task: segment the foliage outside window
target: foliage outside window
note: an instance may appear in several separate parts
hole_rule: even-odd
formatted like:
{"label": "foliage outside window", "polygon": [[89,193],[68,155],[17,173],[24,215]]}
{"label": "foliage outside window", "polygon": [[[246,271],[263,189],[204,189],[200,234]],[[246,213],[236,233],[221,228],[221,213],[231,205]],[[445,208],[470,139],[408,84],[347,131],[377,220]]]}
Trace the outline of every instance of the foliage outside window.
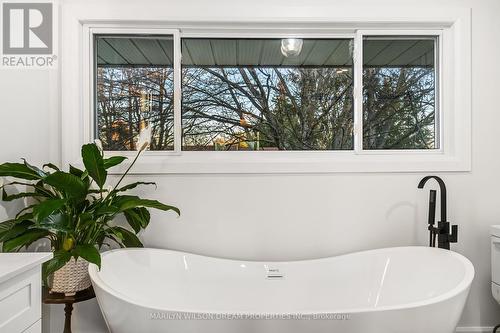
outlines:
{"label": "foliage outside window", "polygon": [[[331,150],[353,149],[353,110],[352,95],[353,82],[352,63],[352,40],[345,39],[315,40],[305,39],[301,54],[295,58],[287,58],[280,52],[280,39],[228,39],[220,40],[184,39],[183,44],[183,67],[183,147],[187,150]],[[213,53],[193,55],[199,46],[205,44]]]}
{"label": "foliage outside window", "polygon": [[[174,137],[173,132],[173,70],[172,66],[173,52],[173,43],[171,37],[150,37],[100,36],[95,40],[96,50],[97,75],[96,88],[96,136],[102,141],[104,149],[117,151],[126,150],[135,150],[140,131],[147,129],[151,132],[149,150],[173,150]],[[145,52],[140,50],[150,50]]]}
{"label": "foliage outside window", "polygon": [[435,66],[435,47],[436,39],[432,37],[399,38],[375,37],[370,37],[364,39],[363,53],[363,149],[427,149],[438,148],[436,137],[436,106],[435,89],[436,85]]}
{"label": "foliage outside window", "polygon": [[[210,38],[182,38],[182,102],[181,106],[182,128],[182,151],[215,151],[354,150],[354,81],[353,38],[304,39],[300,54],[288,57],[280,50],[282,39]],[[169,36],[139,36],[97,36],[95,40],[96,50],[96,134],[102,141],[105,150],[132,150],[140,133],[146,131],[151,138],[151,150],[174,150],[174,100],[173,41]],[[363,76],[362,110],[363,132],[362,145],[365,150],[388,149],[439,149],[436,115],[436,37],[366,37],[363,41],[363,59],[361,63]]]}

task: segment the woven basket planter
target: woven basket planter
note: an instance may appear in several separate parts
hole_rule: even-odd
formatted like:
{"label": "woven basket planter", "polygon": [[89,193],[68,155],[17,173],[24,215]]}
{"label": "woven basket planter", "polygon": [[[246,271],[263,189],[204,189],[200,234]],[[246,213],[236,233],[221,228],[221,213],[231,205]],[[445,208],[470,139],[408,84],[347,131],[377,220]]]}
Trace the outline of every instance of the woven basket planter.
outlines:
{"label": "woven basket planter", "polygon": [[92,285],[88,271],[89,262],[80,257],[76,260],[72,258],[61,268],[52,274],[49,280],[50,293],[63,293],[67,296],[73,295],[77,292],[86,289]]}

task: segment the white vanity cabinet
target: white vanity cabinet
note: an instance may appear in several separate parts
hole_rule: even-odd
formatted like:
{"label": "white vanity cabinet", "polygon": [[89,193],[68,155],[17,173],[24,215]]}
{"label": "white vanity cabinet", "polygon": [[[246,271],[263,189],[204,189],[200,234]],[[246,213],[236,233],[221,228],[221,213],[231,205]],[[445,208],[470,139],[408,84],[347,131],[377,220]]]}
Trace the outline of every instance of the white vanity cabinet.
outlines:
{"label": "white vanity cabinet", "polygon": [[41,267],[42,263],[52,258],[52,253],[0,253],[0,333],[19,333],[23,332],[32,333],[41,333]]}

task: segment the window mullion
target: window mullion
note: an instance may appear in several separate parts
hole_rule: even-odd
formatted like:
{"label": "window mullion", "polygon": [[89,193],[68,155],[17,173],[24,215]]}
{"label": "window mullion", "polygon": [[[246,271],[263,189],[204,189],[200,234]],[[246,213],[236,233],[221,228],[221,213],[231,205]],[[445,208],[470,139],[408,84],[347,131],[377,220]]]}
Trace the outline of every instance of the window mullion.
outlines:
{"label": "window mullion", "polygon": [[179,31],[175,31],[173,34],[174,49],[173,47],[174,57],[173,65],[174,75],[174,153],[181,154],[182,136],[182,119],[181,109],[182,93],[181,70],[181,46],[180,35]]}
{"label": "window mullion", "polygon": [[363,150],[363,101],[362,97],[363,73],[363,37],[361,32],[357,30],[354,40],[354,52],[353,56],[354,76],[354,87],[353,91],[354,103],[354,127],[353,131],[354,141],[354,149],[355,153],[361,153]]}

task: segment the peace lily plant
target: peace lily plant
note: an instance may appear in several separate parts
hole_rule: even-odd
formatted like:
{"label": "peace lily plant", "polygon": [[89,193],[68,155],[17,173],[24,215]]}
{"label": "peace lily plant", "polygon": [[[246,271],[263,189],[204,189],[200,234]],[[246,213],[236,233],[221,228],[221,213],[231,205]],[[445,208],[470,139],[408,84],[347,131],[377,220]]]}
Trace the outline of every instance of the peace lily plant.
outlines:
{"label": "peace lily plant", "polygon": [[[0,165],[0,177],[11,177],[0,185],[3,201],[10,201],[18,199],[26,199],[28,203],[14,218],[0,223],[0,240],[4,252],[17,251],[41,239],[49,239],[54,257],[44,265],[44,280],[81,258],[88,267],[88,262],[101,266],[101,260],[99,249],[105,244],[115,242],[121,247],[143,247],[136,234],[148,226],[150,219],[149,207],[165,211],[173,210],[180,215],[178,208],[154,200],[144,199],[137,196],[124,194],[140,185],[156,185],[151,182],[135,182],[125,185],[121,183],[137,160],[142,151],[146,149],[148,142],[142,144],[136,156],[126,171],[113,186],[106,186],[108,170],[127,160],[122,156],[104,157],[100,142],[95,143],[83,145],[81,152],[84,168],[83,170],[70,165],[67,173],[51,163],[46,164],[41,168],[31,165],[26,160],[22,163],[5,163]],[[126,228],[111,222],[119,215],[123,215],[131,228]],[[18,185],[25,186],[26,192],[14,193],[9,188]]]}

